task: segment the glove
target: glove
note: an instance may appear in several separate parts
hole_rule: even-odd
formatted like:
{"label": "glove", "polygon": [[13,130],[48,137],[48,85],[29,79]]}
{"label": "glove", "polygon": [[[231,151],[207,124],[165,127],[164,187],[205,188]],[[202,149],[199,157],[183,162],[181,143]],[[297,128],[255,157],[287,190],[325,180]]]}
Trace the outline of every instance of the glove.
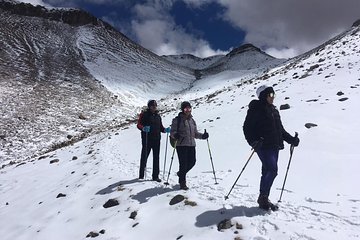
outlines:
{"label": "glove", "polygon": [[206,132],[202,135],[202,139],[207,139],[209,136],[210,135]]}
{"label": "glove", "polygon": [[144,126],[142,130],[147,133],[151,132],[150,131],[150,126]]}
{"label": "glove", "polygon": [[255,151],[259,150],[262,146],[263,143],[263,139],[255,141],[250,144]]}
{"label": "glove", "polygon": [[174,139],[178,140],[180,138],[180,134],[179,133],[175,133],[173,137]]}
{"label": "glove", "polygon": [[293,144],[296,148],[298,146],[300,141],[298,137],[296,136],[292,138],[292,146]]}
{"label": "glove", "polygon": [[166,128],[165,129],[165,133],[170,133],[171,129],[170,127]]}

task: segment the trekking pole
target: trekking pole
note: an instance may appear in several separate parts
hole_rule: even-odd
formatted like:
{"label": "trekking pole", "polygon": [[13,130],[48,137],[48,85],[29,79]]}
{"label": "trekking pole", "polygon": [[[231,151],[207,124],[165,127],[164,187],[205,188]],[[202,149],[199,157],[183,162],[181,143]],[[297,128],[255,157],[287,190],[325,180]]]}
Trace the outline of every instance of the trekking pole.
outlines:
{"label": "trekking pole", "polygon": [[174,146],[173,152],[172,154],[171,161],[168,174],[167,179],[167,181],[163,184],[168,185],[169,185],[169,182],[168,182],[170,174],[173,161],[176,148],[177,142],[177,141],[176,139]]}
{"label": "trekking pole", "polygon": [[[209,153],[212,166],[212,168],[215,180],[215,184],[219,184],[217,182],[214,166],[211,152],[208,138],[207,137],[207,142]],[[205,132],[206,134],[206,130],[205,128]]]}
{"label": "trekking pole", "polygon": [[231,188],[229,192],[225,197],[225,201],[226,200],[230,197],[228,197],[236,184],[241,175],[249,162],[255,152],[256,145],[255,147],[254,145],[254,147],[249,158],[248,159],[242,170],[238,176],[236,180]]}
{"label": "trekking pole", "polygon": [[165,154],[164,161],[163,176],[163,180],[165,180],[165,169],[166,165],[167,151],[168,143],[169,139],[168,135],[169,137],[169,133],[167,133],[166,140],[167,138],[166,143]]}
{"label": "trekking pole", "polygon": [[[280,202],[281,202],[281,200],[283,192],[285,185],[285,184],[287,177],[290,166],[290,165],[292,158],[293,153],[295,146],[292,144],[291,143],[290,150],[290,156],[287,168],[285,177],[282,188],[279,200],[277,201]],[[297,131],[296,133],[295,131],[295,137],[299,136],[298,135]]]}

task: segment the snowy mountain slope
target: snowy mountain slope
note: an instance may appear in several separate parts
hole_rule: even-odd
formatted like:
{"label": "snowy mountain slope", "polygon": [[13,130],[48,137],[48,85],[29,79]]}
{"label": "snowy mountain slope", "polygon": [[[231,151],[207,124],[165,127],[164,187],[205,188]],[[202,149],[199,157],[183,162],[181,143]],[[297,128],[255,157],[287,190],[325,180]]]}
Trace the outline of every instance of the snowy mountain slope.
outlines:
{"label": "snowy mountain slope", "polygon": [[193,69],[201,70],[206,68],[218,61],[225,56],[223,55],[218,55],[212,56],[205,58],[200,58],[190,54],[182,54],[180,55],[167,55],[161,56],[165,59],[176,64]]}
{"label": "snowy mountain slope", "polygon": [[155,88],[161,96],[188,88],[190,84],[195,78],[191,70],[172,64],[147,50],[137,45],[109,25],[82,11],[73,9],[46,9],[40,6],[35,7],[30,4],[18,3],[14,1],[0,1],[0,8],[0,103],[1,118],[0,125],[1,147],[0,164],[8,164],[11,160],[19,161],[63,144],[68,144],[98,131],[127,122],[135,117],[134,109],[139,108],[147,101],[142,97],[145,93],[150,97]]}
{"label": "snowy mountain slope", "polygon": [[[158,106],[164,110],[163,121],[167,127],[178,111],[169,111],[183,100],[191,100],[193,107],[193,115],[201,132],[206,128],[210,135],[209,141],[219,184],[215,185],[206,141],[197,140],[197,163],[188,176],[189,192],[178,190],[176,174],[178,167],[176,154],[170,174],[170,187],[150,181],[137,181],[140,148],[140,134],[134,124],[94,136],[83,141],[48,154],[41,159],[33,159],[24,165],[6,167],[0,171],[0,235],[5,239],[86,239],[88,232],[106,230],[98,239],[245,239],[260,240],[275,239],[279,240],[298,239],[345,239],[354,240],[360,238],[360,190],[354,185],[358,176],[359,156],[357,151],[356,130],[360,128],[358,108],[360,97],[359,63],[360,59],[360,32],[357,26],[341,36],[329,42],[324,47],[270,71],[264,76],[246,80],[233,76],[232,84],[220,89],[224,76],[219,76],[217,86],[212,78],[213,85],[209,89],[205,80],[196,82],[193,89],[160,101]],[[276,212],[266,212],[258,209],[256,204],[261,168],[259,158],[253,156],[227,201],[223,200],[250,155],[250,148],[243,137],[242,126],[247,110],[247,105],[254,97],[255,89],[262,84],[273,85],[276,92],[275,105],[290,104],[290,109],[280,111],[284,126],[292,135],[297,130],[301,141],[299,146],[295,149],[280,209]],[[278,199],[289,157],[289,145],[279,155],[279,174],[274,183],[270,197],[274,202]],[[170,207],[169,202],[176,194],[181,194],[198,205],[187,205],[183,202]],[[216,225],[224,219],[231,219],[232,227],[219,232]],[[164,163],[166,138],[163,134],[161,154],[161,170]],[[110,199],[119,200],[119,205],[109,208],[102,207]],[[166,174],[169,168],[172,148],[167,151]],[[305,123],[312,123],[318,126],[307,129]],[[151,155],[147,175],[151,173]],[[59,159],[58,163],[48,164],[51,160]],[[67,196],[56,198],[60,192]]]}

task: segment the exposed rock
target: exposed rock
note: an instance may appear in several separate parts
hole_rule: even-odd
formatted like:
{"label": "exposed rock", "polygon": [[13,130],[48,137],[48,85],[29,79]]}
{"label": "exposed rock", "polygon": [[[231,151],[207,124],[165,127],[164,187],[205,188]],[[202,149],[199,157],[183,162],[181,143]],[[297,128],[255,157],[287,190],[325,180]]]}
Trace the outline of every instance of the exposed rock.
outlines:
{"label": "exposed rock", "polygon": [[222,220],[219,224],[218,222],[217,228],[219,232],[220,231],[231,228],[233,226],[230,219],[226,219]]}
{"label": "exposed rock", "polygon": [[319,64],[316,64],[314,65],[309,68],[309,71],[312,71],[320,66]]}
{"label": "exposed rock", "polygon": [[355,27],[360,26],[360,18],[359,20],[355,21],[352,26],[353,27]]}
{"label": "exposed rock", "polygon": [[309,129],[309,128],[316,127],[319,125],[312,123],[307,123],[306,122],[305,127]]}
{"label": "exposed rock", "polygon": [[120,204],[119,203],[116,199],[109,199],[103,206],[104,208],[108,208],[113,207]]}
{"label": "exposed rock", "polygon": [[183,236],[184,235],[181,235],[175,239],[178,240],[182,238]]}
{"label": "exposed rock", "polygon": [[317,61],[320,62],[324,62],[326,60],[323,58],[321,58]]}
{"label": "exposed rock", "polygon": [[170,203],[168,204],[173,205],[174,205],[184,200],[185,198],[184,196],[179,194],[180,195],[177,195],[171,199]]}
{"label": "exposed rock", "polygon": [[193,201],[185,200],[184,204],[186,205],[193,206],[191,207],[197,206],[197,203]]}
{"label": "exposed rock", "polygon": [[238,223],[236,223],[236,229],[243,229],[243,225]]}
{"label": "exposed rock", "polygon": [[341,96],[345,94],[341,91],[339,91],[338,93],[337,91],[337,96]]}
{"label": "exposed rock", "polygon": [[349,99],[346,97],[344,98],[340,98],[339,101],[342,101],[340,102],[345,101]]}
{"label": "exposed rock", "polygon": [[66,194],[60,193],[59,193],[56,198],[66,197]]}
{"label": "exposed rock", "polygon": [[134,223],[136,224],[132,225],[133,228],[137,226],[139,223]]}
{"label": "exposed rock", "polygon": [[283,110],[290,109],[290,105],[288,104],[284,104],[280,106],[280,110]]}
{"label": "exposed rock", "polygon": [[82,113],[79,115],[79,119],[84,120],[86,120],[86,118]]}
{"label": "exposed rock", "polygon": [[319,100],[317,99],[312,99],[310,100],[305,101],[307,102],[317,102]]}
{"label": "exposed rock", "polygon": [[51,160],[50,163],[51,164],[56,163],[60,161],[59,159],[53,159],[55,160]]}
{"label": "exposed rock", "polygon": [[103,234],[105,234],[105,230],[103,229],[98,233]]}
{"label": "exposed rock", "polygon": [[70,139],[74,137],[71,135],[67,135],[67,139]]}
{"label": "exposed rock", "polygon": [[137,211],[133,211],[133,213],[132,211],[129,218],[135,220],[135,219],[137,215]]}
{"label": "exposed rock", "polygon": [[94,238],[99,236],[99,233],[91,231],[86,237],[87,239],[89,237]]}
{"label": "exposed rock", "polygon": [[45,156],[41,156],[37,159],[40,160],[44,159],[50,156],[48,155],[43,155]]}

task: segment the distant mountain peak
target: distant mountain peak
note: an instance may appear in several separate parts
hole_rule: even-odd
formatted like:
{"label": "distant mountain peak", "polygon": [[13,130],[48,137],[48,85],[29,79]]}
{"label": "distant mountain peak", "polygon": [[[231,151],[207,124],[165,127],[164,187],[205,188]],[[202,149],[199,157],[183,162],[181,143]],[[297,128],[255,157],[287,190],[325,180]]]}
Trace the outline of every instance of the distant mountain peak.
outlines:
{"label": "distant mountain peak", "polygon": [[248,44],[244,44],[239,47],[235,48],[230,52],[227,55],[231,57],[232,56],[237,55],[235,54],[240,54],[245,52],[252,51],[263,52],[259,48],[249,43]]}
{"label": "distant mountain peak", "polygon": [[86,11],[78,9],[56,9],[58,8],[49,9],[39,5],[35,6],[29,3],[24,3],[11,0],[2,0],[0,3],[0,10],[8,12],[14,14],[24,16],[44,18],[49,20],[61,22],[68,24],[72,26],[80,26],[88,24],[99,25],[104,25],[107,29],[112,29],[111,25],[107,23],[100,20]]}
{"label": "distant mountain peak", "polygon": [[355,27],[360,26],[360,19],[359,19],[353,23],[352,27]]}

